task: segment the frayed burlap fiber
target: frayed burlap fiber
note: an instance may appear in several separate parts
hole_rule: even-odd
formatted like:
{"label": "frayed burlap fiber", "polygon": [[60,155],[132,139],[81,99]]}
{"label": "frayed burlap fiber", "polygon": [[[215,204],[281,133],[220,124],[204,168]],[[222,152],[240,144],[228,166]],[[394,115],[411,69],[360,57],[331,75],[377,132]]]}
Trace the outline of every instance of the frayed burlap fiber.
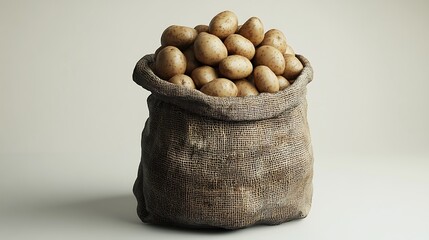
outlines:
{"label": "frayed burlap fiber", "polygon": [[313,156],[307,118],[306,86],[312,80],[313,74],[310,64],[303,56],[297,56],[304,65],[303,71],[291,86],[275,94],[263,93],[257,96],[245,97],[214,97],[170,83],[157,77],[149,66],[154,60],[153,55],[146,55],[136,65],[133,76],[135,82],[152,93],[147,100],[149,115],[144,128],[141,141],[142,155],[137,177],[133,190],[138,202],[137,212],[142,222],[201,228],[215,228],[236,229],[258,224],[278,224],[295,219],[306,217],[310,210],[312,197]]}

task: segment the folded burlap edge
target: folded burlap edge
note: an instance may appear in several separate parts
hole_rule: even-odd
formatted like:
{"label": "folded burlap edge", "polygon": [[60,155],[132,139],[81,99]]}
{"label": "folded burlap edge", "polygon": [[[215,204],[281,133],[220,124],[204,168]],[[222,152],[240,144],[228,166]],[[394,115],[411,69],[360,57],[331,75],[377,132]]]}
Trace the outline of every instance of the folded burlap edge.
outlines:
{"label": "folded burlap edge", "polygon": [[308,60],[303,55],[295,55],[302,63],[304,67],[301,73],[297,78],[292,85],[285,89],[276,93],[262,93],[257,96],[237,97],[215,97],[207,95],[197,90],[184,88],[184,87],[170,83],[156,76],[149,65],[154,62],[154,54],[148,54],[139,60],[136,65],[133,72],[133,79],[136,83],[152,93],[156,97],[163,101],[167,102],[192,113],[216,119],[228,121],[246,121],[266,119],[276,117],[285,111],[298,105],[305,97],[307,84],[313,80],[313,70]]}

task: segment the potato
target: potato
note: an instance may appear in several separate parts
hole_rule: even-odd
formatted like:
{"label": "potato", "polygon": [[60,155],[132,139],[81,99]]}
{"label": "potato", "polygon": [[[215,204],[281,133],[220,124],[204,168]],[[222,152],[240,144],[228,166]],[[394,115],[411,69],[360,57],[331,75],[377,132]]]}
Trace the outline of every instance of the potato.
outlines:
{"label": "potato", "polygon": [[238,35],[239,34],[243,36],[252,42],[254,46],[257,46],[263,41],[264,37],[264,27],[260,19],[256,17],[251,17],[242,25],[238,31]]}
{"label": "potato", "polygon": [[235,84],[238,90],[238,92],[237,96],[241,97],[246,96],[255,96],[259,94],[259,93],[255,86],[251,83],[245,79],[241,79],[241,80],[234,81]]}
{"label": "potato", "polygon": [[297,57],[293,55],[287,54],[284,55],[285,63],[285,69],[283,75],[286,79],[291,80],[293,80],[297,78],[301,72],[303,68],[303,65]]}
{"label": "potato", "polygon": [[223,40],[224,39],[231,34],[235,33],[238,27],[238,19],[235,13],[234,13],[230,11],[223,11],[215,16],[210,22],[209,25],[209,30],[208,32],[218,37]]}
{"label": "potato", "polygon": [[201,66],[194,69],[191,74],[191,78],[192,78],[197,88],[199,89],[207,83],[219,77],[216,71],[213,67],[207,66]]}
{"label": "potato", "polygon": [[234,80],[241,79],[245,78],[251,74],[253,69],[253,66],[249,59],[243,56],[239,55],[231,55],[223,59],[219,64],[219,72],[224,76],[229,79]]}
{"label": "potato", "polygon": [[174,46],[183,49],[187,47],[193,43],[196,38],[198,34],[197,30],[194,29],[189,27],[174,25],[172,25],[165,29],[161,37],[161,45],[164,46]]}
{"label": "potato", "polygon": [[231,34],[224,40],[224,44],[226,47],[228,51],[229,55],[240,55],[245,57],[249,59],[250,60],[254,57],[255,53],[255,48],[252,42],[246,38],[238,34]]}
{"label": "potato", "polygon": [[290,45],[287,45],[287,47],[284,53],[282,54],[285,55],[286,54],[295,55],[295,51],[293,49]]}
{"label": "potato", "polygon": [[238,34],[238,32],[242,25],[238,25],[238,27],[235,33],[236,34]]}
{"label": "potato", "polygon": [[276,48],[282,53],[284,53],[285,52],[287,47],[287,43],[285,35],[279,30],[275,29],[271,29],[265,33],[264,38],[260,45],[268,45],[272,46]]}
{"label": "potato", "polygon": [[154,57],[156,59],[159,52],[160,51],[166,46],[161,46],[159,47],[155,50]]}
{"label": "potato", "polygon": [[207,25],[198,25],[194,27],[195,31],[196,29],[198,33],[204,32],[208,32],[209,30],[209,26]]}
{"label": "potato", "polygon": [[171,46],[167,46],[160,50],[155,61],[155,67],[157,76],[163,79],[167,80],[174,76],[174,75],[181,74],[185,73],[186,69],[186,59],[184,55],[177,47]]}
{"label": "potato", "polygon": [[279,82],[277,77],[273,71],[269,68],[266,66],[261,65],[254,68],[254,82],[256,87],[259,92],[265,92],[274,93],[279,91]]}
{"label": "potato", "polygon": [[288,80],[282,76],[277,76],[279,83],[279,90],[282,90],[288,87],[289,85],[290,87],[290,84]]}
{"label": "potato", "polygon": [[257,48],[256,51],[254,59],[255,66],[264,65],[268,67],[277,75],[282,75],[284,71],[285,67],[285,59],[282,53],[276,48],[272,46],[266,45]]}
{"label": "potato", "polygon": [[204,85],[200,90],[202,92],[206,94],[211,96],[224,97],[236,97],[238,93],[238,90],[235,84],[231,80],[224,78],[218,78]]}
{"label": "potato", "polygon": [[[158,47],[155,51],[154,55],[154,59],[156,60],[158,53],[166,46],[162,46]],[[155,62],[153,62],[149,65],[152,70],[152,71],[156,73],[156,66]]]}
{"label": "potato", "polygon": [[194,89],[196,88],[194,83],[192,79],[188,76],[184,74],[177,74],[168,80],[168,82],[185,87],[189,89]]}
{"label": "potato", "polygon": [[221,40],[217,36],[204,32],[200,32],[194,42],[194,53],[197,60],[207,65],[213,66],[218,64],[221,60],[227,57],[228,52],[225,46]]}
{"label": "potato", "polygon": [[193,70],[201,65],[196,59],[194,53],[194,49],[192,44],[191,46],[187,48],[187,49],[183,51],[184,56],[185,55],[187,66],[186,64],[186,69],[185,73],[190,74]]}

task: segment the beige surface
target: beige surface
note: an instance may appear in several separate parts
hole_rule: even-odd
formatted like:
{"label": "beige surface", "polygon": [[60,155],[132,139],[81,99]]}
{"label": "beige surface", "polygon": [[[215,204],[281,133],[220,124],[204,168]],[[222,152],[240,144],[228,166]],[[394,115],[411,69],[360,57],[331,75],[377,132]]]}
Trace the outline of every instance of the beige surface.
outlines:
{"label": "beige surface", "polygon": [[[0,231],[0,238],[10,239],[43,238],[120,238],[201,238],[201,234],[232,239],[289,237],[297,239],[427,239],[428,190],[429,126],[428,90],[429,70],[427,64],[429,33],[427,26],[429,5],[428,1],[355,1],[351,3],[337,1],[282,3],[275,1],[226,1],[200,3],[197,9],[191,1],[156,1],[149,4],[142,1],[104,1],[12,1],[0,2]],[[144,54],[154,52],[158,46],[162,30],[171,24],[192,25],[208,23],[211,17],[226,8],[236,12],[241,22],[254,15],[259,16],[268,28],[282,29],[296,52],[304,54],[311,62],[316,73],[308,91],[308,112],[315,157],[315,194],[312,211],[307,219],[275,227],[261,227],[230,233],[201,233],[160,228],[140,225],[135,215],[131,190],[138,166],[140,133],[147,115],[146,98],[148,94],[130,80],[135,62]]]}

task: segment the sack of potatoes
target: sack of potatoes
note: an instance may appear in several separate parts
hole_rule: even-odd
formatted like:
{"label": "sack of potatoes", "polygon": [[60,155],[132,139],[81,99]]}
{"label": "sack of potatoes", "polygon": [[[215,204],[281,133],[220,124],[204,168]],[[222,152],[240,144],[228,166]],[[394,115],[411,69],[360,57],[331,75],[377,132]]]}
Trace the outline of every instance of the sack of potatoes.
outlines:
{"label": "sack of potatoes", "polygon": [[253,16],[240,23],[236,14],[230,11],[222,11],[205,24],[197,23],[194,27],[171,25],[162,31],[160,47],[152,54],[148,54],[138,61],[133,72],[133,81],[152,93],[147,100],[149,115],[144,127],[141,140],[142,156],[133,190],[138,202],[137,213],[143,222],[197,228],[214,228],[237,229],[259,224],[275,225],[292,220],[306,217],[310,210],[312,197],[313,155],[307,119],[307,107],[306,94],[307,84],[312,81],[313,71],[309,61],[303,56],[295,53],[280,29],[265,29],[262,20]]}

